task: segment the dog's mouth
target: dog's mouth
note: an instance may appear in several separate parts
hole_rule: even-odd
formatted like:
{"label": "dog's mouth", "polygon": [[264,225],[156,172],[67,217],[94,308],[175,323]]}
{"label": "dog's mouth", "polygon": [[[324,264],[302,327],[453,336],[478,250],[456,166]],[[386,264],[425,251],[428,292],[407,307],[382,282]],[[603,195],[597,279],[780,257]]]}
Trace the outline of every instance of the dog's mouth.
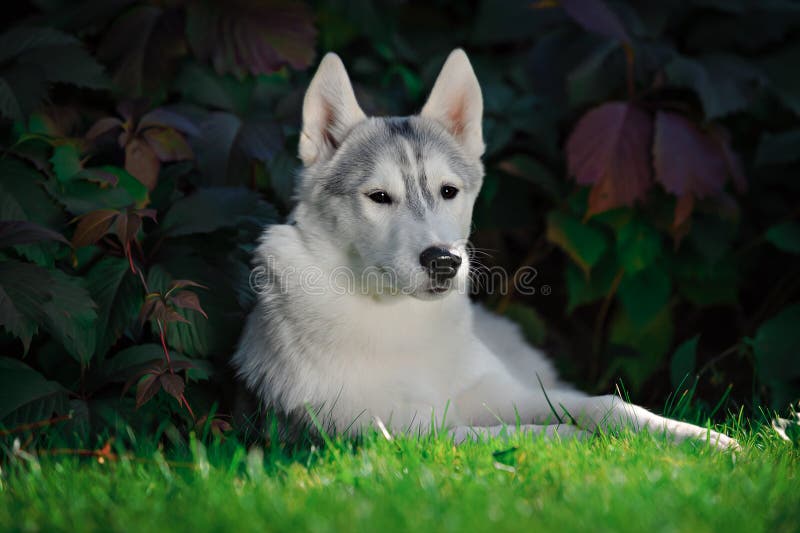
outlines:
{"label": "dog's mouth", "polygon": [[450,289],[450,287],[432,287],[427,290],[427,292],[428,292],[435,295],[439,295],[448,292]]}

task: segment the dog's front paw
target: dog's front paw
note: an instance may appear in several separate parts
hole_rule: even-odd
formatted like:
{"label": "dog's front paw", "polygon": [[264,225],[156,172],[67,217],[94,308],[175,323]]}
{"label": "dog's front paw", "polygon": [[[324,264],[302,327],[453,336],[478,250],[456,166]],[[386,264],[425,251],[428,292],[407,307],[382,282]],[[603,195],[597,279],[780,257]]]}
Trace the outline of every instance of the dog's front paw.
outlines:
{"label": "dog's front paw", "polygon": [[673,426],[668,428],[668,431],[677,442],[689,440],[704,442],[714,447],[719,450],[728,451],[739,451],[742,449],[737,440],[723,433],[682,422],[673,422]]}
{"label": "dog's front paw", "polygon": [[737,452],[743,449],[736,439],[722,433],[710,430],[705,433],[704,439],[707,438],[709,443],[717,448],[717,449],[725,451],[732,451]]}

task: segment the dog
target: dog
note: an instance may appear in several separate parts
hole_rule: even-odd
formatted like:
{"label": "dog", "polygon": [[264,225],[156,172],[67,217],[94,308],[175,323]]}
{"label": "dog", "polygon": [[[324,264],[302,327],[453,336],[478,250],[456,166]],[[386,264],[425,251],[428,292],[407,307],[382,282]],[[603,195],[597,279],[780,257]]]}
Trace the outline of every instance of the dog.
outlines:
{"label": "dog", "polygon": [[341,59],[331,52],[324,57],[304,97],[298,155],[302,163],[296,195],[297,203],[286,224],[267,227],[254,254],[253,286],[258,292],[257,303],[248,318],[232,362],[240,379],[268,408],[311,422],[323,421],[332,432],[355,435],[375,423],[382,431],[447,432],[457,441],[517,431],[569,438],[585,438],[595,431],[622,428],[664,433],[673,440],[698,439],[724,449],[739,447],[734,439],[712,430],[658,416],[613,395],[591,397],[562,382],[547,357],[526,343],[517,325],[470,302],[468,295],[470,257],[467,246],[473,207],[483,181],[482,93],[466,53],[458,48],[449,55],[420,114],[407,117],[367,117],[360,107]]}

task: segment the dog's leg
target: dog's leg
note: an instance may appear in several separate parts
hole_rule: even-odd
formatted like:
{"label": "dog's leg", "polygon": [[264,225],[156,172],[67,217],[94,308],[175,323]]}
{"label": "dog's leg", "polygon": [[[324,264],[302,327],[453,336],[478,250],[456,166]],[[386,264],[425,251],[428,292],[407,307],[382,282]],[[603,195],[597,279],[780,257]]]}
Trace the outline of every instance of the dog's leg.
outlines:
{"label": "dog's leg", "polygon": [[486,376],[464,391],[454,402],[455,411],[460,414],[459,418],[474,426],[492,426],[498,419],[512,424],[518,418],[526,423],[543,424],[574,424],[582,429],[591,431],[629,428],[635,431],[647,430],[653,433],[663,433],[671,439],[678,442],[688,439],[707,441],[721,449],[738,448],[738,442],[724,434],[687,423],[671,420],[652,413],[643,408],[625,402],[620,398],[614,395],[591,397],[577,391],[554,388],[532,390],[510,377],[502,374],[495,374]]}
{"label": "dog's leg", "polygon": [[626,402],[616,396],[611,395],[595,397],[586,396],[572,391],[556,391],[547,391],[548,410],[551,417],[556,416],[564,421],[577,423],[579,427],[591,430],[613,430],[623,428],[628,428],[638,431],[646,430],[655,433],[662,433],[677,442],[689,439],[705,441],[721,449],[740,449],[736,440],[721,433],[691,424],[677,421],[656,415],[643,408]]}
{"label": "dog's leg", "polygon": [[504,434],[509,436],[516,433],[521,433],[532,436],[539,435],[549,438],[585,440],[590,437],[591,433],[569,424],[539,425],[530,424],[518,426],[514,425],[476,426],[458,426],[449,430],[449,434],[453,437],[455,443],[459,444],[467,440],[479,441],[481,438],[492,437],[496,437]]}

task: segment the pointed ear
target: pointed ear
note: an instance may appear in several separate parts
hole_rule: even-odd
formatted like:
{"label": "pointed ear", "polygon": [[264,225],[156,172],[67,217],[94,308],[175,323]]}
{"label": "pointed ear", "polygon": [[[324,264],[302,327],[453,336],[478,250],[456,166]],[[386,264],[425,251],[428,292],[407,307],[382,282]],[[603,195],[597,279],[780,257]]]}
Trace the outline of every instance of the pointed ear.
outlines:
{"label": "pointed ear", "polygon": [[482,118],[483,104],[480,86],[466,54],[462,49],[455,49],[448,57],[436,81],[429,97],[420,115],[437,120],[455,137],[469,155],[478,158],[484,153],[485,146],[482,135]]}
{"label": "pointed ear", "polygon": [[367,118],[357,103],[348,75],[340,58],[335,53],[328,53],[321,62],[310,84],[305,96],[303,106],[303,122],[299,145],[299,155],[305,167],[330,157],[353,126]]}

